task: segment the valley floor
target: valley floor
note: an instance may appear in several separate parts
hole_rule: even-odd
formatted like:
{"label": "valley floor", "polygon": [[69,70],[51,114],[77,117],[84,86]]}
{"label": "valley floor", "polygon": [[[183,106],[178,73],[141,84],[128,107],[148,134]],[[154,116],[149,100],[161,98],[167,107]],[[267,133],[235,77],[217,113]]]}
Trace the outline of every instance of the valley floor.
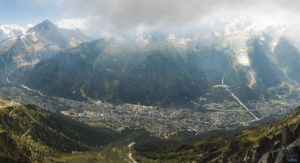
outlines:
{"label": "valley floor", "polygon": [[[87,102],[77,101],[44,95],[37,91],[23,86],[8,86],[0,88],[0,98],[16,101],[16,103],[30,104],[34,104],[44,109],[54,111],[58,111],[76,120],[84,122],[93,126],[103,126],[113,128],[117,130],[122,130],[126,128],[143,128],[153,134],[168,137],[173,134],[182,131],[187,131],[197,133],[222,129],[231,130],[251,125],[253,120],[253,116],[244,111],[238,111],[244,108],[233,102],[229,102],[221,104],[212,102],[204,104],[200,107],[191,103],[190,107],[164,107],[148,106],[129,104],[123,104],[117,105],[101,101],[91,101]],[[250,108],[261,108],[254,113],[263,119],[260,121],[268,121],[280,118],[288,113],[292,109],[299,105],[298,101],[288,100],[275,100],[271,101],[252,102],[245,104]]]}

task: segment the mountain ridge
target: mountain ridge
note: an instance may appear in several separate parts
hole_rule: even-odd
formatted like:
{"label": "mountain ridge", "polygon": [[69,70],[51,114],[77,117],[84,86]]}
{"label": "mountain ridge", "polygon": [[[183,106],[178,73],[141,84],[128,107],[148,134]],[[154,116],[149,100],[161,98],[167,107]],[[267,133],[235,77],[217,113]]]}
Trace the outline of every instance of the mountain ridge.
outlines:
{"label": "mountain ridge", "polygon": [[12,162],[32,162],[41,161],[51,157],[52,156],[57,153],[70,153],[73,151],[81,151],[81,152],[93,149],[97,149],[109,143],[116,138],[118,134],[109,129],[103,128],[94,128],[68,118],[56,113],[52,113],[38,108],[32,105],[22,105],[11,102],[0,100],[0,119],[1,123],[0,128],[0,160]]}
{"label": "mountain ridge", "polygon": [[[276,88],[282,83],[300,84],[289,79],[289,75],[296,75],[290,73],[284,74],[284,68],[278,63],[269,58],[270,52],[259,38],[255,37],[248,41],[248,54],[250,65],[242,65],[236,60],[237,55],[231,48],[218,49],[213,45],[202,45],[199,40],[191,41],[183,48],[176,47],[173,43],[166,39],[161,38],[156,41],[152,41],[144,45],[140,45],[134,42],[120,42],[112,40],[102,39],[93,42],[85,43],[75,48],[67,50],[57,56],[44,61],[38,64],[28,76],[25,82],[33,88],[58,96],[84,100],[86,95],[90,98],[118,102],[140,103],[148,105],[168,105],[189,103],[190,100],[195,100],[206,93],[214,86],[220,84],[222,80],[231,87],[231,90],[243,100],[256,100],[260,98],[266,98],[267,91],[271,88]],[[278,51],[275,47],[275,57],[284,54],[282,50]],[[77,68],[78,64],[82,65],[82,69]],[[43,83],[48,83],[47,87],[43,86]],[[296,61],[294,66],[300,66]],[[54,70],[60,73],[55,74]],[[291,45],[287,41],[286,44]]]}
{"label": "mountain ridge", "polygon": [[78,45],[83,42],[91,40],[86,36],[79,30],[71,30],[61,29],[47,19],[39,24],[33,27],[28,29],[27,32],[21,34],[2,41],[0,45],[0,65],[1,79],[5,82],[16,82],[23,78],[27,70],[32,68],[36,64],[42,60],[50,58],[60,52],[69,48],[74,47]]}

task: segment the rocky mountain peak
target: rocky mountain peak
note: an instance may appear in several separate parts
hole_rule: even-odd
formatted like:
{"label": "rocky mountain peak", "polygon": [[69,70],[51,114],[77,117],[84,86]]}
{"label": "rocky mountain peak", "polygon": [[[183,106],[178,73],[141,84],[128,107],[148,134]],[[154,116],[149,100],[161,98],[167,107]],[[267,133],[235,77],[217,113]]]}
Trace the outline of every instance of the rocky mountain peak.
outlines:
{"label": "rocky mountain peak", "polygon": [[53,23],[49,20],[44,20],[44,21],[39,24],[38,24],[35,26],[29,29],[29,31],[42,32],[48,31],[57,30],[58,27]]}

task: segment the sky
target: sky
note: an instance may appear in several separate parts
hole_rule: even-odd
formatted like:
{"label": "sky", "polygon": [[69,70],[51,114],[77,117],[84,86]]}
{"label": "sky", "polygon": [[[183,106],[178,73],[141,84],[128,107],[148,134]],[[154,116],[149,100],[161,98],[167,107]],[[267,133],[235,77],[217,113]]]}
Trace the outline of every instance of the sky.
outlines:
{"label": "sky", "polygon": [[7,24],[16,24],[25,28],[31,25],[39,23],[43,20],[48,19],[61,27],[70,28],[79,28],[91,34],[100,34],[104,35],[121,34],[134,34],[146,31],[152,31],[159,30],[175,32],[178,31],[189,31],[199,27],[204,20],[208,20],[212,17],[241,18],[245,18],[261,22],[267,24],[285,25],[293,32],[300,33],[299,27],[300,13],[299,9],[300,5],[300,0],[0,0],[0,25]]}

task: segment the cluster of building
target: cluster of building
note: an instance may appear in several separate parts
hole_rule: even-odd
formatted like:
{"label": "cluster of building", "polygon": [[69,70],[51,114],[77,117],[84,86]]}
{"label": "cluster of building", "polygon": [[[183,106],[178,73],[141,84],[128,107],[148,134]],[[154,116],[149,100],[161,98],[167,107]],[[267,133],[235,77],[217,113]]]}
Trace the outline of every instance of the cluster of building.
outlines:
{"label": "cluster of building", "polygon": [[[242,111],[242,107],[238,108],[238,104],[233,102],[221,103],[209,103],[199,106],[191,104],[189,107],[177,107],[173,106],[167,107],[149,106],[130,104],[115,104],[99,101],[95,101],[85,102],[43,95],[33,92],[25,92],[29,90],[14,87],[8,88],[0,88],[0,97],[9,100],[13,100],[19,103],[25,104],[27,103],[34,104],[44,109],[52,111],[59,111],[63,114],[79,121],[90,124],[92,123],[107,126],[115,129],[134,128],[143,128],[154,134],[159,135],[169,134],[180,131],[189,131],[197,133],[214,130],[235,129],[249,124],[253,122],[253,118],[248,111]],[[253,101],[249,101],[246,105],[255,110],[255,114],[260,118],[282,116],[286,114],[298,104],[298,103],[291,101]],[[237,111],[230,111],[230,109],[235,110]]]}

